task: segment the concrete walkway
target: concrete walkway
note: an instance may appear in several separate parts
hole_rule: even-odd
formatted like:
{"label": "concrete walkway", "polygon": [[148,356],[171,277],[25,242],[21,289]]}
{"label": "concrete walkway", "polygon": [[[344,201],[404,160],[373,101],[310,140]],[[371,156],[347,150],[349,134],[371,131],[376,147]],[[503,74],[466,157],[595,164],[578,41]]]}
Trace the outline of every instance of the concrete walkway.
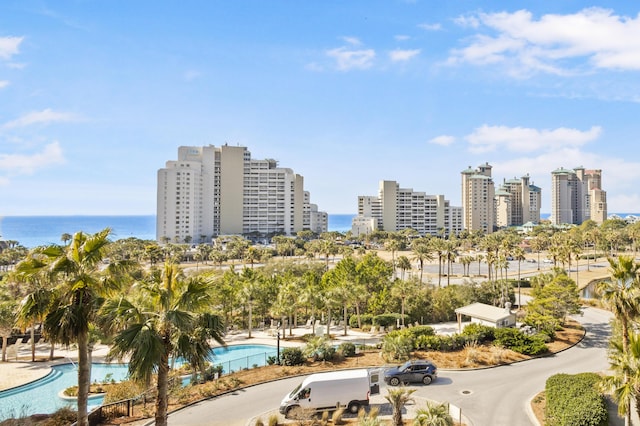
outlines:
{"label": "concrete walkway", "polygon": [[[7,362],[0,362],[0,391],[6,390],[32,382],[41,378],[50,373],[52,365],[64,364],[71,362],[77,362],[77,349],[73,347],[67,348],[57,344],[54,353],[54,360],[49,362],[50,345],[46,343],[37,343],[36,348],[36,361],[31,363],[31,344],[18,344],[7,347]],[[254,329],[250,339],[247,330],[228,333],[224,339],[228,345],[255,344],[277,345],[277,338],[275,331],[259,329]],[[336,345],[347,340],[356,344],[376,345],[380,340],[381,336],[355,331],[349,329],[346,336],[343,336],[343,328],[331,327],[331,334]],[[283,330],[280,331],[280,346],[283,348],[287,347],[304,346],[304,342],[300,339],[303,335],[312,333],[312,328],[298,327],[292,329],[292,334],[286,329],[286,337],[283,337]],[[109,347],[97,344],[92,353],[93,362],[105,362]]]}

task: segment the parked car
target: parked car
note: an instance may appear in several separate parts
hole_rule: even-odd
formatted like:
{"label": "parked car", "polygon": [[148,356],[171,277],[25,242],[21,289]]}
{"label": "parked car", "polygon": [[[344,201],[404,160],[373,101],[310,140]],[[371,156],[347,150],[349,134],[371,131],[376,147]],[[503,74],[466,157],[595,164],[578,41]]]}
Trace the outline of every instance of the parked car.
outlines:
{"label": "parked car", "polygon": [[437,369],[436,365],[429,361],[423,360],[416,360],[412,361],[408,361],[402,365],[388,369],[384,374],[384,379],[386,383],[392,386],[398,386],[399,384],[410,383],[422,383],[427,385],[437,378]]}

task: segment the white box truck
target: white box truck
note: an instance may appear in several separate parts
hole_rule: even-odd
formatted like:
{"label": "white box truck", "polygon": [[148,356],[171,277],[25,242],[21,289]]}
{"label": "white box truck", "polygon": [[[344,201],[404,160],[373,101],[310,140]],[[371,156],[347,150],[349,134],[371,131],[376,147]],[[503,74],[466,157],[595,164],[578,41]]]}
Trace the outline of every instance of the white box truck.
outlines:
{"label": "white box truck", "polygon": [[283,398],[279,409],[280,413],[291,417],[295,411],[308,410],[318,411],[335,409],[339,407],[346,407],[348,412],[355,414],[359,411],[360,407],[369,405],[369,395],[379,393],[379,380],[380,374],[379,370],[356,369],[312,374],[304,379],[300,384]]}

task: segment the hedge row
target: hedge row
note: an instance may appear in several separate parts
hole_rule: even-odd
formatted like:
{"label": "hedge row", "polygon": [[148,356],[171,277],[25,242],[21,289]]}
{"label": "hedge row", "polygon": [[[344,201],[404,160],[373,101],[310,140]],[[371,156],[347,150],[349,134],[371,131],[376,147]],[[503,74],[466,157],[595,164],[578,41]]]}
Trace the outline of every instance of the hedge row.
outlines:
{"label": "hedge row", "polygon": [[597,389],[597,385],[601,379],[596,373],[581,373],[576,375],[558,374],[550,377],[546,383],[546,405],[545,412],[546,420],[545,424],[549,426],[603,426],[608,424],[608,414],[604,397]]}
{"label": "hedge row", "polygon": [[473,323],[465,327],[462,334],[444,335],[436,335],[432,327],[428,326],[420,326],[389,332],[385,338],[394,339],[398,337],[404,338],[412,344],[414,350],[452,351],[461,350],[468,344],[493,342],[494,345],[499,346],[527,355],[537,355],[547,352],[548,348],[543,338],[537,335],[531,336],[525,334],[518,329],[512,328],[495,328]]}

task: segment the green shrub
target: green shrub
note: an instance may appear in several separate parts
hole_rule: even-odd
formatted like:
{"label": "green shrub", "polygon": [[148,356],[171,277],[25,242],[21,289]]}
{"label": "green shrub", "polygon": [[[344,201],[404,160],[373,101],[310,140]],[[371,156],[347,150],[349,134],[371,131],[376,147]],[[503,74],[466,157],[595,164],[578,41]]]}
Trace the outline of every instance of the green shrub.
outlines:
{"label": "green shrub", "polygon": [[466,343],[474,340],[475,339],[462,335],[455,334],[450,336],[448,335],[420,336],[414,340],[415,349],[439,351],[454,351],[462,349]]}
{"label": "green shrub", "polygon": [[435,331],[433,327],[425,325],[414,326],[416,327],[407,328],[407,329],[411,334],[414,338],[416,338],[420,336],[431,336],[435,335]]}
{"label": "green shrub", "polygon": [[338,350],[344,357],[351,357],[355,356],[356,352],[356,348],[354,344],[350,342],[344,342],[339,345]]}
{"label": "green shrub", "polygon": [[604,397],[596,388],[601,379],[596,373],[581,373],[576,375],[560,374],[552,376],[547,380],[545,389],[546,393],[545,424],[551,426],[603,426],[608,424],[608,414]]}
{"label": "green shrub", "polygon": [[292,347],[290,348],[284,348],[280,354],[282,364],[286,366],[292,366],[301,365],[305,363],[305,358],[301,349],[296,347]]}
{"label": "green shrub", "polygon": [[493,341],[495,338],[495,332],[496,328],[490,326],[484,325],[477,323],[471,323],[464,327],[461,335],[474,337],[478,342],[484,342]]}
{"label": "green shrub", "polygon": [[372,322],[373,325],[378,326],[382,326],[386,327],[397,324],[396,323],[396,315],[394,314],[381,314],[373,317]]}
{"label": "green shrub", "polygon": [[[359,316],[360,318],[360,323],[363,325],[372,325],[373,315],[369,314],[362,314]],[[356,328],[358,327],[358,315],[352,315],[349,319],[349,326],[352,328]]]}
{"label": "green shrub", "polygon": [[503,347],[525,355],[538,355],[547,352],[548,349],[544,341],[541,337],[536,335],[532,336],[528,336],[519,330],[514,328],[499,328],[495,330],[495,336],[494,345]]}
{"label": "green shrub", "polygon": [[384,358],[388,361],[403,361],[409,359],[411,352],[413,349],[413,340],[406,334],[396,333],[395,335],[390,333],[390,334],[384,337],[382,344],[382,353]]}

